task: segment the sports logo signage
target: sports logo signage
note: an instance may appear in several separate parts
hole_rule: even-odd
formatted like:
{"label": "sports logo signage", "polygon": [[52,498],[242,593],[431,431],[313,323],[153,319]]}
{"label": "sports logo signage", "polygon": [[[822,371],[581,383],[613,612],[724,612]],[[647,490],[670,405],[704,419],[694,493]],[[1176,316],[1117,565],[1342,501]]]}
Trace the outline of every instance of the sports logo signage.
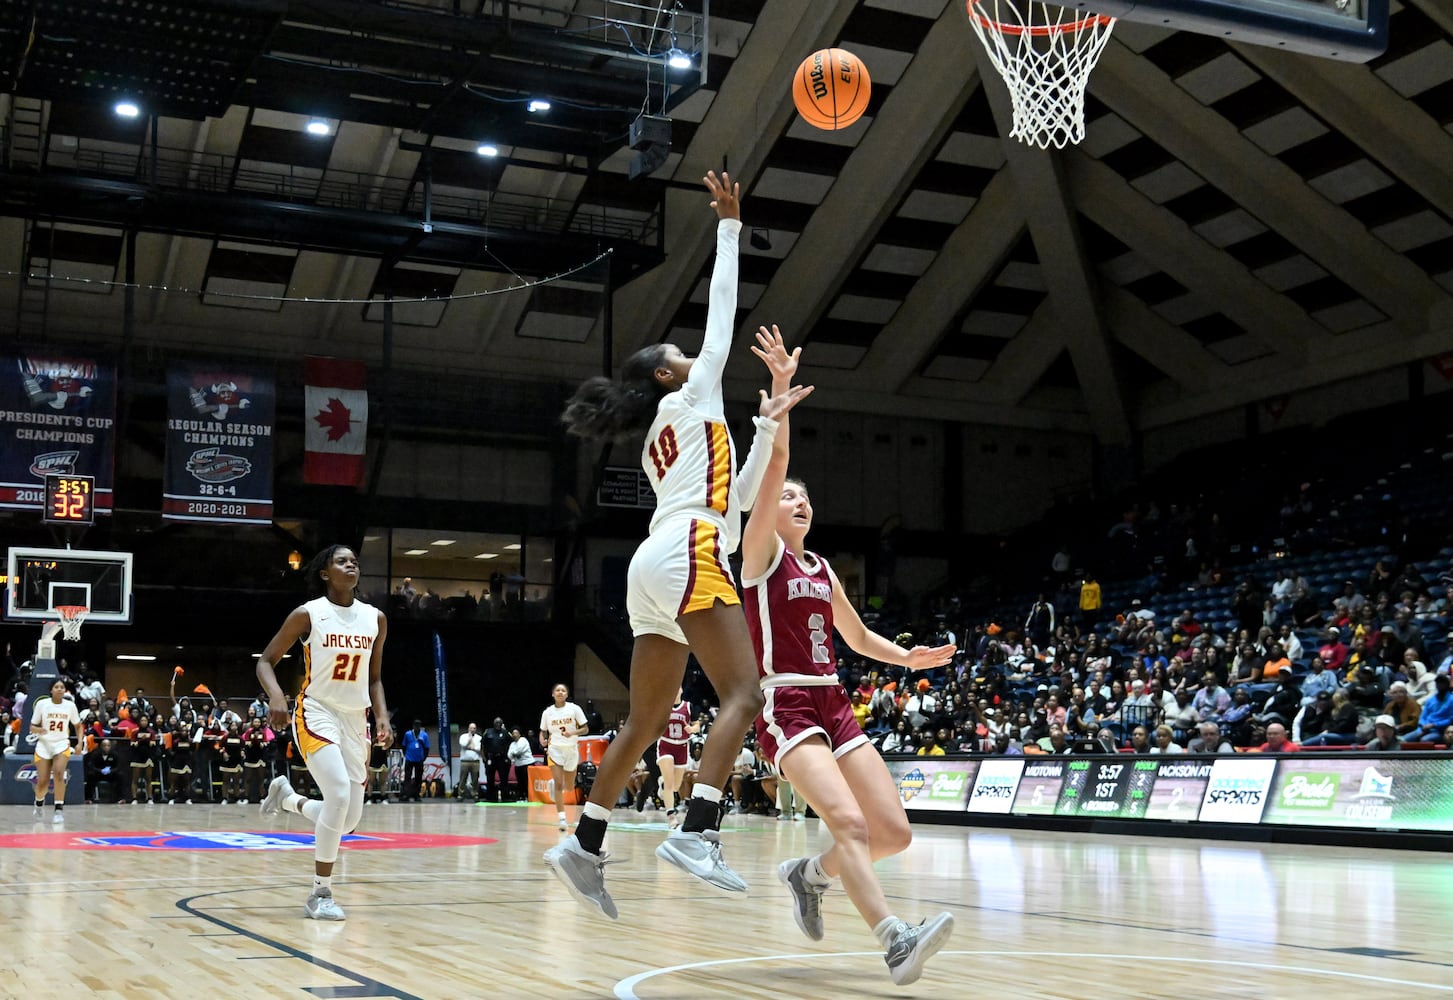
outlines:
{"label": "sports logo signage", "polygon": [[94,476],[94,511],[108,514],[113,508],[113,466],[116,407],[115,367],[88,357],[35,353],[0,357],[0,508],[41,510],[45,503],[45,476],[51,474]]}
{"label": "sports logo signage", "polygon": [[982,761],[967,808],[969,812],[997,814],[1008,814],[1012,807],[1025,763],[1025,758],[992,758]]}
{"label": "sports logo signage", "polygon": [[1202,822],[1258,823],[1268,798],[1273,775],[1277,764],[1275,758],[1218,758],[1213,764],[1202,802],[1199,818]]}
{"label": "sports logo signage", "polygon": [[[309,851],[313,851],[314,839],[312,834],[286,831],[174,831],[168,832],[66,833],[0,835],[0,849],[92,850],[97,851]],[[387,850],[464,847],[494,844],[497,840],[483,837],[397,833],[360,834],[346,834],[341,842],[351,850]]]}
{"label": "sports logo signage", "polygon": [[162,517],[171,520],[231,523],[271,523],[273,507],[273,442],[276,392],[271,376],[234,368],[175,366],[168,373],[167,455]]}
{"label": "sports logo signage", "polygon": [[888,761],[888,765],[905,808],[919,810],[963,812],[979,766],[979,761],[967,760],[944,761],[921,758]]}
{"label": "sports logo signage", "polygon": [[1283,825],[1309,825],[1453,832],[1453,761],[1410,754],[1377,758],[1360,757],[1287,759],[1282,761],[1262,823]]}

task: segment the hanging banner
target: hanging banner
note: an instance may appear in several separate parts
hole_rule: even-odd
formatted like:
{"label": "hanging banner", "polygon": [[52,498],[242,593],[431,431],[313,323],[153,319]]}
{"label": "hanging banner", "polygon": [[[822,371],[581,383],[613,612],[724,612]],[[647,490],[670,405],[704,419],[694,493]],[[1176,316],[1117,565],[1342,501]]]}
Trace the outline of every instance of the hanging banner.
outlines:
{"label": "hanging banner", "polygon": [[273,377],[246,369],[213,365],[176,365],[169,370],[167,381],[168,412],[162,513],[164,519],[194,522],[270,524],[273,516],[273,443],[275,419],[275,389]]}
{"label": "hanging banner", "polygon": [[361,362],[309,356],[305,361],[305,394],[304,417],[305,447],[304,480],[308,484],[358,486],[363,483],[368,419],[368,394],[366,388],[366,366]]}
{"label": "hanging banner", "polygon": [[94,511],[109,514],[113,508],[116,368],[93,359],[40,352],[0,357],[0,508],[43,510],[45,477],[50,473],[94,476]]}
{"label": "hanging banner", "polygon": [[448,700],[446,659],[440,634],[436,632],[433,635],[433,655],[434,659],[437,707],[439,722],[439,756],[443,762],[450,762],[452,758],[452,746]]}

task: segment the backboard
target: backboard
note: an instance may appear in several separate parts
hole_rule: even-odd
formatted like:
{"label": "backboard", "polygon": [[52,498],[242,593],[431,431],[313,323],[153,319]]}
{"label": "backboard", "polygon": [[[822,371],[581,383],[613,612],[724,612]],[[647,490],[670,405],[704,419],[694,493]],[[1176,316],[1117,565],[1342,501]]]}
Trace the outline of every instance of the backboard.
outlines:
{"label": "backboard", "polygon": [[1228,41],[1255,44],[1339,60],[1365,62],[1381,54],[1387,47],[1391,0],[1070,0],[1065,6],[1121,19],[1218,37]]}
{"label": "backboard", "polygon": [[56,620],[55,607],[59,605],[81,605],[88,608],[87,624],[129,624],[132,618],[132,552],[35,548],[10,548],[8,555],[4,617],[11,621],[47,622]]}

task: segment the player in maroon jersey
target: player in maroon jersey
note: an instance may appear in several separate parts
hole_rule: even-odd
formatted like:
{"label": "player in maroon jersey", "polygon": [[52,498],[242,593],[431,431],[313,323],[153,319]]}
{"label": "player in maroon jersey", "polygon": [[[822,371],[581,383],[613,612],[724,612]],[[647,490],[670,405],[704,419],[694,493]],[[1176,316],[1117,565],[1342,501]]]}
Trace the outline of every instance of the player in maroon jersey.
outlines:
{"label": "player in maroon jersey", "polygon": [[657,744],[657,760],[660,773],[659,794],[666,806],[669,826],[675,827],[679,821],[678,815],[679,793],[685,774],[685,766],[687,762],[689,737],[699,731],[699,725],[691,720],[691,705],[683,700],[683,690],[679,689],[665,729]]}
{"label": "player in maroon jersey", "polygon": [[[885,962],[896,985],[916,981],[927,959],[942,947],[952,930],[953,918],[948,911],[914,927],[892,914],[872,868],[874,861],[906,850],[912,834],[893,778],[856,720],[837,674],[831,634],[835,626],[848,646],[865,657],[919,671],[948,664],[955,650],[954,645],[905,649],[866,628],[827,562],[805,548],[805,537],[811,525],[812,506],[803,483],[786,479],[789,434],[784,417],[760,491],[743,535],[743,604],[758,660],[765,705],[755,724],[760,748],[825,822],[835,843],[820,855],[785,861],[778,875],[793,897],[795,921],[814,941],[823,938],[821,897],[834,878],[841,878],[848,896],[885,948]],[[800,347],[789,354],[775,325],[770,334],[763,327],[753,350],[775,369],[796,365]]]}

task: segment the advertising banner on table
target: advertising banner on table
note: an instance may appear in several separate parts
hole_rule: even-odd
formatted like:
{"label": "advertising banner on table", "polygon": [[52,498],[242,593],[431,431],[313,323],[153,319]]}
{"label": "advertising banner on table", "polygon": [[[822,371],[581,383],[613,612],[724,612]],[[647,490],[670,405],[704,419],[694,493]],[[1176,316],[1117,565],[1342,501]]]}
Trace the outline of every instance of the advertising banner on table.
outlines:
{"label": "advertising banner on table", "polygon": [[972,812],[1008,815],[1012,807],[1025,763],[1025,757],[1012,758],[995,758],[985,759],[980,766],[966,810]]}
{"label": "advertising banner on table", "polygon": [[209,365],[173,365],[167,376],[168,415],[162,513],[164,519],[191,522],[271,524],[273,513],[275,386],[271,376],[240,367]]}
{"label": "advertising banner on table", "polygon": [[1045,759],[1037,757],[1026,757],[1023,772],[1011,810],[1014,814],[1031,815],[1053,815],[1056,811],[1069,762],[1062,758]]}
{"label": "advertising banner on table", "polygon": [[94,359],[47,351],[0,356],[0,508],[43,510],[46,474],[72,474],[94,477],[94,508],[97,513],[110,513],[113,507],[116,375],[114,366]]}
{"label": "advertising banner on table", "polygon": [[894,759],[887,762],[904,807],[908,809],[961,812],[965,810],[980,762],[976,760],[946,760],[939,758],[918,758],[914,759]]}
{"label": "advertising banner on table", "polygon": [[1345,759],[1282,759],[1262,821],[1269,824],[1310,825],[1376,829],[1394,829],[1453,832],[1453,760],[1421,758],[1412,754],[1396,757]]}
{"label": "advertising banner on table", "polygon": [[1144,818],[1177,821],[1196,821],[1212,770],[1213,762],[1209,760],[1173,760],[1162,760],[1155,765],[1154,780],[1144,814]]}
{"label": "advertising banner on table", "polygon": [[1252,757],[1228,758],[1214,760],[1202,802],[1198,820],[1203,822],[1258,823],[1268,798],[1277,760],[1272,758]]}

